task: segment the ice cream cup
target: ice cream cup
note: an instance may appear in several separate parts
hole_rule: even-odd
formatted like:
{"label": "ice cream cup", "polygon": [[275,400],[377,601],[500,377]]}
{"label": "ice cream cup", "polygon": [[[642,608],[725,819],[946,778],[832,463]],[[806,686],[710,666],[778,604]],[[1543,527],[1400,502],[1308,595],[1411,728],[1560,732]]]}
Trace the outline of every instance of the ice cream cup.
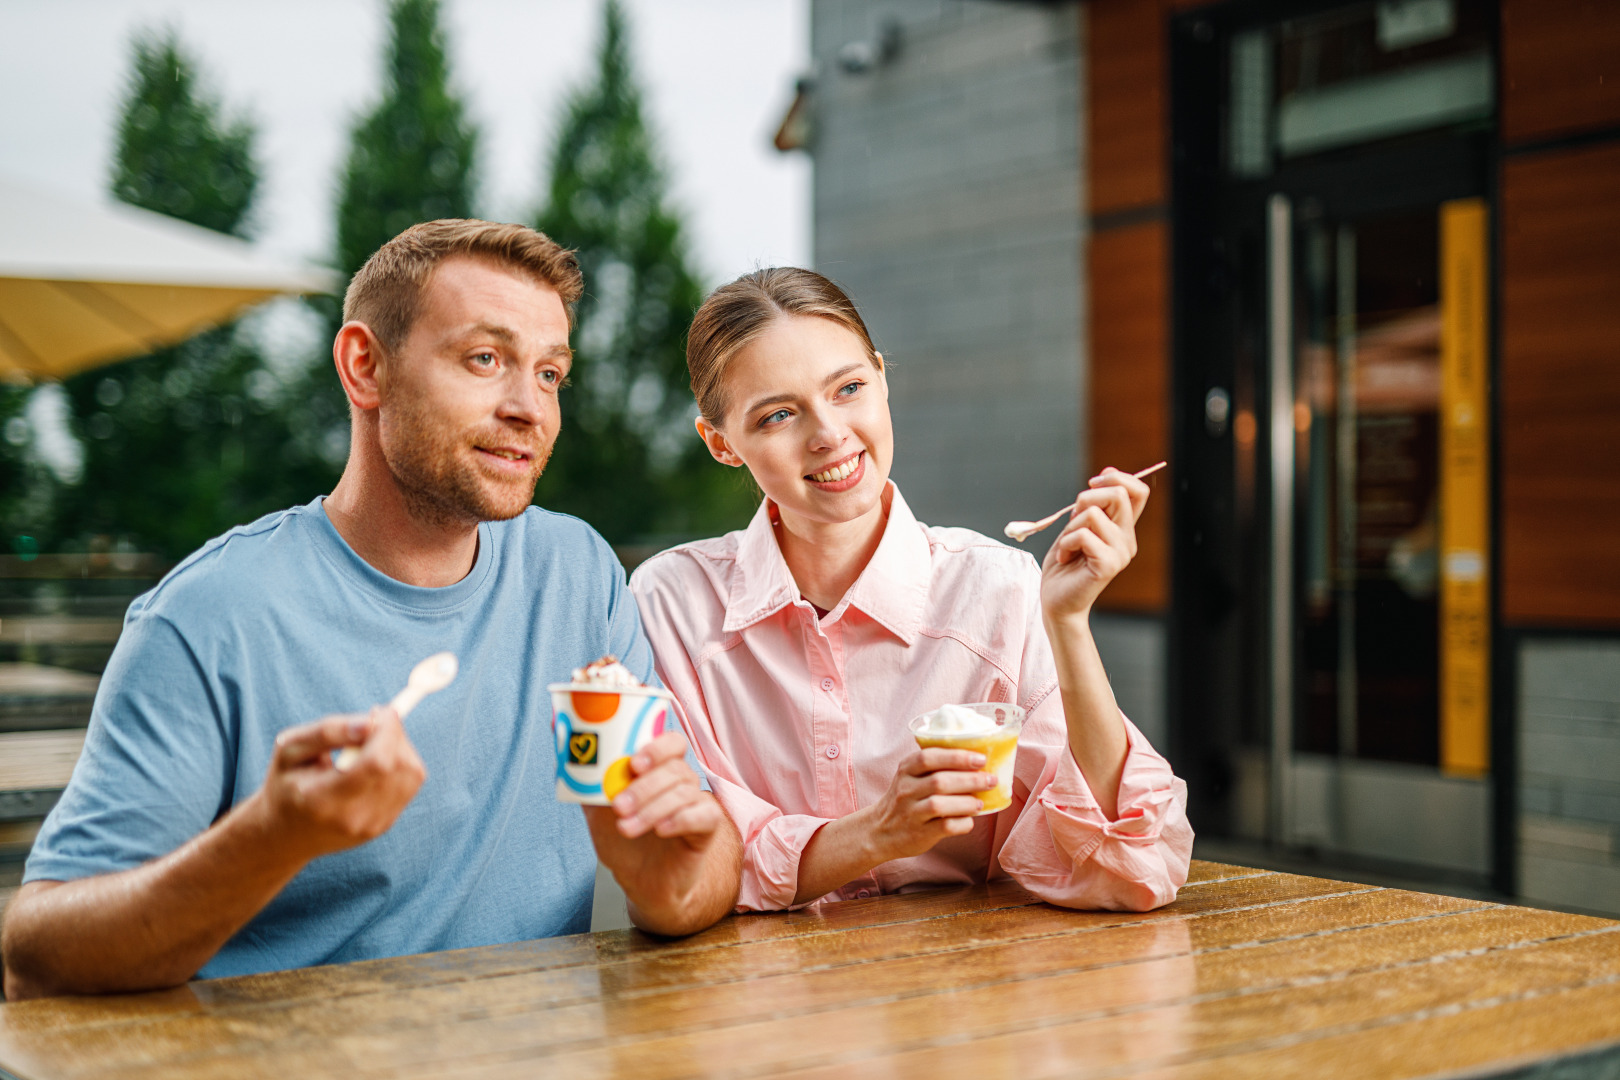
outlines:
{"label": "ice cream cup", "polygon": [[920,748],[938,747],[969,750],[985,754],[987,761],[985,769],[996,774],[997,783],[994,789],[977,793],[985,806],[974,817],[995,813],[1010,806],[1017,742],[1026,713],[1020,706],[1004,703],[973,703],[960,706],[989,717],[999,726],[991,733],[958,733],[924,732],[931,714],[920,716],[910,721],[908,725]]}
{"label": "ice cream cup", "polygon": [[671,694],[655,687],[617,687],[576,683],[560,683],[547,686],[552,698],[557,755],[556,800],[587,805],[606,805],[631,782],[630,758],[657,736],[676,727]]}

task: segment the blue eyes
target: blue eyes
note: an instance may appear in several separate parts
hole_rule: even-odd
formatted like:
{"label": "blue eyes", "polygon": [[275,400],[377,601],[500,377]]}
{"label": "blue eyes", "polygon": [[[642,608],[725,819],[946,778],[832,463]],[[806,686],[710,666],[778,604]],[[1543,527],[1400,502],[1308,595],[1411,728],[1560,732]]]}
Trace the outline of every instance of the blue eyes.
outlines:
{"label": "blue eyes", "polygon": [[[762,417],[757,423],[756,427],[763,427],[780,422],[791,417],[791,411],[784,407]],[[861,380],[854,380],[838,388],[835,396],[842,398],[853,397],[865,383]]]}
{"label": "blue eyes", "polygon": [[482,367],[488,367],[493,365],[496,361],[495,354],[486,352],[473,355],[472,359],[475,364]]}

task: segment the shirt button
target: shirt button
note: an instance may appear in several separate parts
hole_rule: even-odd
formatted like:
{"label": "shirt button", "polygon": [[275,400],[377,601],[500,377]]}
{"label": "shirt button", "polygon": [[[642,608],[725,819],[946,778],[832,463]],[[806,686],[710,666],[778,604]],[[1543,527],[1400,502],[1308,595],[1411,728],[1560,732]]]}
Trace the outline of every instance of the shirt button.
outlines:
{"label": "shirt button", "polygon": [[825,691],[832,691],[835,684],[833,679],[829,678],[823,678],[821,682],[821,688]]}
{"label": "shirt button", "polygon": [[825,753],[828,759],[836,759],[840,753],[840,747],[836,744],[832,744],[827,747]]}

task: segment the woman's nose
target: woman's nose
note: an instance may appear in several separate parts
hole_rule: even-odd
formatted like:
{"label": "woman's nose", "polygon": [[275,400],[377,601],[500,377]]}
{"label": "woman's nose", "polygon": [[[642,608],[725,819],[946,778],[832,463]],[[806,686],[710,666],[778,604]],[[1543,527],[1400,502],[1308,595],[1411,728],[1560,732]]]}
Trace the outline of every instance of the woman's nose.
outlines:
{"label": "woman's nose", "polygon": [[813,415],[813,425],[811,433],[811,450],[822,451],[837,448],[845,441],[849,434],[848,426],[834,413],[829,410],[817,410]]}

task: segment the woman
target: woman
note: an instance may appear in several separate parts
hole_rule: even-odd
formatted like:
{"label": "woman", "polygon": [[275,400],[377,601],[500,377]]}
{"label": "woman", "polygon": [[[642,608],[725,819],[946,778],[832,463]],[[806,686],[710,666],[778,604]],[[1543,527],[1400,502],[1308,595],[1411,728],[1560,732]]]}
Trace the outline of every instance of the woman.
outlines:
{"label": "woman", "polygon": [[[1029,555],[967,530],[919,525],[888,476],[894,450],[883,362],[853,304],[835,284],[808,270],[779,268],[753,272],[716,291],[696,314],[687,345],[700,434],[718,462],[748,469],[766,497],[747,530],[670,549],[640,566],[631,582],[662,678],[684,708],[694,749],[746,842],[739,910],[766,910],[1009,875],[1046,900],[1072,907],[1144,910],[1172,901],[1186,874],[1193,835],[1185,817],[1185,786],[1116,706],[1087,624],[1094,599],[1135,553],[1134,523],[1149,495],[1145,483],[1110,468],[1094,479],[1039,570]],[[918,750],[907,721],[944,703],[1015,702],[1028,711],[1017,753],[1012,806],[996,814],[973,817],[994,781],[981,754],[942,748]]]}

